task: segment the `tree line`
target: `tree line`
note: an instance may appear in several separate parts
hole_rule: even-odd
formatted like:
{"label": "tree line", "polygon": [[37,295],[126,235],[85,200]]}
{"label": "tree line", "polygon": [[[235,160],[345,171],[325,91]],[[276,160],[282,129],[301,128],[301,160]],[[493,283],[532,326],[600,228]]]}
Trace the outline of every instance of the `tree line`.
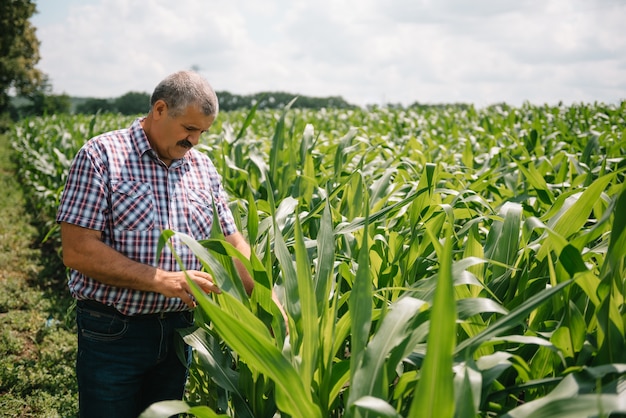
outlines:
{"label": "tree line", "polygon": [[[11,100],[10,113],[13,121],[24,117],[63,113],[76,114],[119,113],[125,115],[132,115],[146,113],[150,108],[150,94],[143,92],[129,92],[117,98],[96,98],[90,97],[82,98],[36,92],[29,95],[18,96]],[[291,108],[309,108],[313,109],[332,108],[348,109],[356,107],[338,96],[322,97],[296,96],[298,95],[282,92],[264,92],[247,95],[241,95],[233,94],[227,91],[217,91],[221,111],[248,109],[256,105],[258,109],[281,109],[292,100],[297,98]]]}
{"label": "tree line", "polygon": [[[346,109],[356,107],[340,97],[335,96],[329,97],[320,97],[298,96],[294,94],[282,92],[264,92],[247,95],[241,95],[233,94],[227,91],[217,91],[220,110],[225,111],[248,109],[256,105],[258,109],[277,109],[282,108],[297,96],[297,101],[291,107],[296,108],[310,108],[314,109],[329,108],[339,108]],[[65,112],[83,114],[94,114],[100,112],[110,112],[131,115],[146,113],[150,108],[150,94],[145,92],[129,92],[119,97],[110,99],[96,98],[72,98],[69,108],[62,109]]]}

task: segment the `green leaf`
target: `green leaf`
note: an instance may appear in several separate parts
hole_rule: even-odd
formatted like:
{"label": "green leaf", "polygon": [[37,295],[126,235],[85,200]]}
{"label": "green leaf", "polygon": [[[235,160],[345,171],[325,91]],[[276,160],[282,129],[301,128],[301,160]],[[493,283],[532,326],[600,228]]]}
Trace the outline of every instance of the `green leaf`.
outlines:
{"label": "green leaf", "polygon": [[351,290],[348,304],[351,320],[351,381],[354,381],[354,377],[361,364],[363,355],[369,336],[372,321],[373,297],[371,274],[369,266],[369,247],[368,232],[369,207],[366,205],[366,217],[361,244],[358,254],[358,264],[356,276]]}
{"label": "green leaf", "polygon": [[[572,235],[581,230],[587,221],[590,213],[592,209],[610,182],[614,177],[614,173],[610,173],[596,180],[581,193],[574,194],[565,198],[563,205],[557,214],[548,221],[548,225],[555,233],[564,238],[567,239]],[[538,260],[546,257],[548,251],[553,249],[552,244],[550,240],[546,240],[540,249],[537,255]]]}
{"label": "green leaf", "polygon": [[331,212],[330,203],[327,199],[320,223],[320,228],[317,239],[317,250],[318,256],[315,280],[315,289],[318,311],[323,312],[329,298],[332,287],[332,274],[334,266],[335,256],[335,238],[332,225],[332,217]]}
{"label": "green leaf", "polygon": [[399,364],[387,364],[391,351],[410,337],[415,328],[413,320],[425,302],[412,298],[406,297],[400,299],[391,305],[378,330],[366,348],[361,367],[356,370],[353,377],[348,401],[349,405],[366,396],[378,397],[383,399],[387,397],[385,382],[389,369],[394,370]]}
{"label": "green leaf", "polygon": [[[188,280],[194,296],[198,302],[200,307],[212,321],[212,325],[216,331],[233,350],[239,354],[249,366],[266,375],[274,381],[276,388],[276,402],[281,411],[294,416],[320,417],[321,413],[318,406],[313,403],[310,393],[305,390],[298,372],[275,345],[263,323],[235,298],[227,293],[220,294],[217,299],[224,299],[224,303],[232,305],[228,312],[222,309],[206,295],[202,291],[193,281]],[[239,317],[235,316],[229,312],[237,312]]]}
{"label": "green leaf", "polygon": [[448,236],[438,254],[439,258],[439,267],[438,282],[433,303],[431,318],[431,330],[437,330],[429,333],[426,354],[414,398],[412,402],[409,415],[417,417],[445,418],[454,416],[455,404],[454,400],[453,353],[456,337],[456,311],[453,288],[452,265],[452,239]]}
{"label": "green leaf", "polygon": [[[623,388],[617,393],[593,393],[599,380],[606,380],[606,376],[613,374],[622,375],[626,374],[626,364],[613,364],[590,368],[584,368],[581,372],[567,375],[549,394],[541,398],[526,403],[510,411],[504,418],[525,418],[544,417],[573,418],[603,415],[607,415],[611,413],[626,413],[626,393]],[[605,386],[611,388],[610,384]]]}
{"label": "green leaf", "polygon": [[247,191],[248,211],[248,216],[247,227],[248,237],[251,247],[257,242],[259,222],[259,219],[257,207],[254,196],[250,187]]}
{"label": "green leaf", "polygon": [[[285,296],[285,308],[290,317],[294,320],[295,326],[301,326],[302,311],[299,298],[298,280],[296,271],[292,257],[286,245],[283,237],[276,221],[274,221],[274,249],[276,257],[279,262],[283,277],[283,284],[286,291]],[[291,338],[299,338],[300,333],[297,329],[293,329]]]}
{"label": "green leaf", "polygon": [[234,141],[233,140],[233,144],[242,138],[243,138],[246,130],[250,125],[254,117],[258,107],[259,103],[260,102],[256,102],[251,108],[243,123],[241,128]]}
{"label": "green leaf", "polygon": [[500,318],[484,330],[478,334],[461,342],[456,348],[455,353],[464,357],[468,355],[482,343],[505,332],[509,329],[516,326],[525,321],[529,314],[547,300],[553,296],[559,293],[573,281],[569,280],[552,287],[547,288],[540,293],[534,295],[518,306],[507,314]]}
{"label": "green leaf", "polygon": [[[295,224],[295,230],[296,282],[301,310],[301,325],[299,328],[302,332],[298,339],[302,345],[301,347],[292,347],[301,359],[300,375],[306,390],[310,392],[314,372],[318,364],[319,336],[319,328],[317,308],[311,271],[311,265],[307,253],[300,223],[298,216],[294,218]],[[295,278],[288,278],[289,281]]]}
{"label": "green leaf", "polygon": [[381,399],[369,396],[365,396],[357,400],[353,403],[353,407],[364,412],[370,412],[375,413],[376,418],[403,418],[393,407],[386,402]]}
{"label": "green leaf", "polygon": [[455,404],[455,418],[476,418],[480,404],[483,380],[480,371],[476,370],[474,365],[471,366],[466,363],[457,369],[454,380]]}
{"label": "green leaf", "polygon": [[350,380],[350,360],[344,360],[332,365],[332,371],[331,376],[329,381],[330,383],[328,390],[329,395],[328,398],[329,403],[333,404],[332,403],[339,395],[344,389],[347,384]]}
{"label": "green leaf", "polygon": [[582,349],[587,336],[586,328],[586,324],[583,316],[576,305],[570,299],[569,304],[569,309],[565,318],[561,326],[554,331],[550,339],[554,344],[562,353],[564,357],[575,358],[575,355]]}
{"label": "green leaf", "polygon": [[588,269],[583,260],[579,250],[571,245],[566,245],[561,252],[559,259],[561,263],[571,277],[578,273],[587,271]]}
{"label": "green leaf", "polygon": [[527,168],[521,164],[516,165],[524,175],[525,178],[534,189],[536,190],[537,194],[544,204],[551,204],[554,198],[552,193],[549,188],[544,178],[541,174],[531,162]]}
{"label": "green leaf", "polygon": [[209,408],[205,406],[191,407],[185,401],[172,400],[167,401],[162,401],[153,404],[142,413],[139,418],[167,418],[177,414],[188,413],[200,418],[221,418],[225,417],[228,418],[228,415],[218,414],[213,411]]}
{"label": "green leaf", "polygon": [[[222,239],[213,239],[200,242],[186,234],[169,230],[164,230],[161,235],[159,242],[159,247],[162,248],[161,241],[174,238],[179,240],[190,248],[193,253],[212,276],[215,282],[222,292],[230,293],[241,301],[247,304],[248,298],[240,278],[234,267],[230,257],[236,257],[251,271],[250,261],[230,244]],[[228,255],[228,257],[222,257],[221,261],[211,254],[206,247],[212,246],[218,252],[220,256]],[[223,264],[227,259],[230,270],[226,269]],[[177,256],[181,269],[185,268]]]}
{"label": "green leaf", "polygon": [[[529,407],[522,411],[516,409],[503,416],[503,418],[532,418],[539,417],[562,418],[575,418],[599,416],[607,416],[612,413],[626,413],[626,397],[617,395],[602,394],[598,395],[592,394],[578,395],[572,398],[556,399],[542,405],[536,405],[529,402]],[[547,396],[543,400],[549,400]]]}
{"label": "green leaf", "polygon": [[385,218],[389,214],[407,205],[428,190],[424,188],[412,193],[404,198],[400,201],[391,205],[387,206],[371,215],[368,215],[368,218],[363,217],[354,220],[347,224],[342,224],[336,228],[335,234],[340,234],[351,233],[364,227],[367,222],[373,224],[380,220]]}
{"label": "green leaf", "polygon": [[598,294],[601,299],[601,304],[597,313],[599,328],[598,342],[600,346],[598,356],[600,361],[609,363],[620,362],[626,362],[626,320],[622,314],[626,291],[624,285],[624,279],[626,272],[626,188],[622,188],[621,194],[617,197],[614,209],[614,222],[606,257],[600,272],[601,283],[598,288]]}
{"label": "green leaf", "polygon": [[246,397],[240,390],[239,373],[232,369],[232,365],[230,359],[225,359],[223,353],[220,351],[219,342],[203,328],[197,328],[191,332],[188,330],[180,330],[183,340],[194,349],[199,361],[199,365],[210,377],[214,381],[222,388],[227,391],[240,400],[239,404],[241,408],[245,408],[245,411],[239,410],[237,415],[253,417],[254,415],[247,402],[244,401]]}
{"label": "green leaf", "polygon": [[279,170],[285,166],[284,161],[281,160],[281,152],[283,149],[285,142],[285,119],[287,112],[296,100],[298,98],[295,98],[285,106],[277,123],[272,140],[272,143],[269,156],[270,174],[270,178],[273,185],[278,186],[283,183],[279,177]]}
{"label": "green leaf", "polygon": [[502,314],[507,314],[508,312],[502,305],[490,299],[484,298],[464,298],[466,299],[461,299],[456,302],[456,308],[459,319],[467,319],[475,315],[488,312],[494,312]]}
{"label": "green leaf", "polygon": [[507,202],[503,206],[498,214],[504,218],[502,223],[495,221],[490,230],[485,247],[485,254],[487,258],[497,263],[492,266],[492,278],[489,284],[490,288],[500,300],[503,300],[509,288],[509,275],[511,267],[514,263],[519,248],[522,206],[518,204]]}

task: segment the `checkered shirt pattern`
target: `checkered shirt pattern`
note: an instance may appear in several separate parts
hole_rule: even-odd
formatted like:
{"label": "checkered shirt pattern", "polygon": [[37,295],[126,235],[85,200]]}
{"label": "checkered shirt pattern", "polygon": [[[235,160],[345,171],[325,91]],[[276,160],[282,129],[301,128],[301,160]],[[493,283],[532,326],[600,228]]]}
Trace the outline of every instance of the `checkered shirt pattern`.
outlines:
{"label": "checkered shirt pattern", "polygon": [[[133,260],[169,271],[181,270],[170,248],[165,249],[156,261],[157,244],[162,231],[168,229],[187,234],[198,240],[209,238],[213,220],[213,198],[223,234],[228,235],[236,233],[236,227],[220,177],[208,156],[192,148],[182,159],[173,161],[169,168],[158,159],[141,126],[141,119],[136,119],[129,128],[106,133],[91,139],[79,151],[72,163],[61,199],[56,220],[95,230],[102,231],[103,242]],[[160,294],[109,286],[72,269],[68,285],[72,294],[78,300],[94,300],[114,307],[126,315],[132,315],[187,310],[187,306],[178,298],[168,298]],[[199,270],[202,266],[189,248],[174,237],[171,244],[187,269]]]}

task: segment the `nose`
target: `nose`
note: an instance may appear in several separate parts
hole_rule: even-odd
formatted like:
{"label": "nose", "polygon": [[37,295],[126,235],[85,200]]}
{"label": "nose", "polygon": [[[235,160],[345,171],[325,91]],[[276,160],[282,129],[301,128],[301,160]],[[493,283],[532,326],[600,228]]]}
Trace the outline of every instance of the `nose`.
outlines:
{"label": "nose", "polygon": [[199,143],[200,133],[196,134],[189,134],[187,138],[187,140],[195,146],[196,145]]}

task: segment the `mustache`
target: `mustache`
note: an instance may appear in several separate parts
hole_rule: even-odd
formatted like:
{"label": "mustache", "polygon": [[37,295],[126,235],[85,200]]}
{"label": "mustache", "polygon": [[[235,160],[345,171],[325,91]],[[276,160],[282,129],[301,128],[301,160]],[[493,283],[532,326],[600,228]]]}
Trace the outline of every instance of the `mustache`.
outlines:
{"label": "mustache", "polygon": [[189,149],[193,147],[193,144],[189,141],[186,139],[184,139],[177,142],[177,145],[183,147],[187,149]]}

